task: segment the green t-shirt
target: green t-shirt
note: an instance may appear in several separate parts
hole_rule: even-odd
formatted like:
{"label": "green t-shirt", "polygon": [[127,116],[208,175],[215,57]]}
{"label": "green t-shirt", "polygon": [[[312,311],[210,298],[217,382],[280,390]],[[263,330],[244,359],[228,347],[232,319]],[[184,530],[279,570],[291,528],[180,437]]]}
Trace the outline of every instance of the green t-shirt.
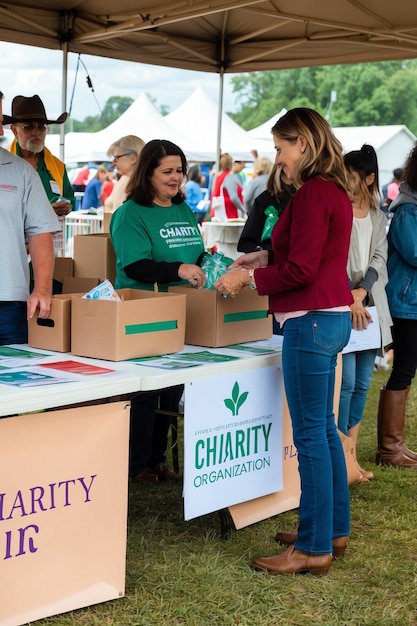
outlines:
{"label": "green t-shirt", "polygon": [[[195,264],[200,256],[204,251],[204,245],[196,219],[189,206],[185,203],[163,207],[156,205],[150,207],[142,206],[132,200],[128,200],[112,214],[110,225],[110,234],[116,256],[116,278],[115,285],[116,289],[129,288],[153,290],[153,283],[136,281],[128,277],[123,268],[139,260],[146,259],[157,261],[188,263]],[[157,285],[161,291],[166,291],[169,285],[182,284],[186,281],[179,281]]]}

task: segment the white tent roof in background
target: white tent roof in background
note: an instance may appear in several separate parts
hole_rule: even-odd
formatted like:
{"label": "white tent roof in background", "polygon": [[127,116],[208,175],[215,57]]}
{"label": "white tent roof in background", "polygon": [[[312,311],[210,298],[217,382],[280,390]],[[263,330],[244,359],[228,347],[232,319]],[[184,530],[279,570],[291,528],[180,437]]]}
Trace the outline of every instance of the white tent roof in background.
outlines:
{"label": "white tent roof in background", "polygon": [[333,132],[342,144],[344,152],[360,149],[363,144],[368,144],[373,146],[376,151],[392,140],[397,135],[401,133],[409,137],[413,143],[416,139],[415,135],[404,125],[387,125],[383,126],[369,126],[347,127],[333,127]]}
{"label": "white tent roof in background", "polygon": [[288,110],[282,107],[281,111],[262,124],[248,131],[248,135],[255,139],[267,140],[272,142],[271,129],[279,118],[283,116]]}
{"label": "white tent roof in background", "polygon": [[365,143],[373,146],[377,154],[378,162],[380,187],[392,180],[393,170],[398,167],[402,167],[410,151],[415,144],[416,138],[414,134],[404,125],[388,125],[384,126],[339,127],[333,128],[334,133],[341,143],[345,153],[354,150],[360,149]]}
{"label": "white tent roof in background", "polygon": [[[186,140],[181,133],[172,127],[150,101],[148,96],[143,92],[121,116],[106,128],[94,133],[78,132],[70,132],[65,135],[65,163],[73,163],[90,161],[103,162],[110,161],[107,151],[112,143],[122,137],[130,134],[137,135],[145,141],[158,138],[167,139],[182,146]],[[59,155],[59,135],[47,135],[46,142],[47,147],[55,154]]]}
{"label": "white tent roof in background", "polygon": [[186,141],[180,129],[174,128],[156,108],[150,100],[146,93],[142,92],[139,96],[123,114],[106,128],[96,133],[100,140],[104,137],[107,141],[107,148],[116,140],[126,135],[131,134],[138,136],[147,142],[153,139],[166,139],[175,143],[181,146]]}
{"label": "white tent roof in background", "polygon": [[[218,120],[218,106],[204,91],[201,87],[197,87],[188,98],[176,109],[164,118],[172,126],[186,135],[186,140],[182,147],[190,160],[190,155],[194,155],[195,160],[210,161],[215,161],[216,157],[217,130]],[[260,153],[273,152],[273,147],[270,142],[255,141],[252,137],[225,113],[222,113],[221,151],[230,153],[233,158],[250,161],[254,159],[251,155],[251,149],[256,148]]]}

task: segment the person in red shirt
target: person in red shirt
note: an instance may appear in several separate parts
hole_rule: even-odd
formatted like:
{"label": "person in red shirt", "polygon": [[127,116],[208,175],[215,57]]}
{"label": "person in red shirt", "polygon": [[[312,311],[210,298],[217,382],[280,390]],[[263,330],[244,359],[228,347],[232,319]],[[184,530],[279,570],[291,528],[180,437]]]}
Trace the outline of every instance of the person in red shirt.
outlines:
{"label": "person in red shirt", "polygon": [[101,190],[100,199],[103,206],[104,206],[106,200],[111,194],[113,190],[114,184],[114,170],[112,165],[106,166],[107,171],[107,175],[105,180],[103,183]]}
{"label": "person in red shirt", "polygon": [[272,130],[276,154],[275,162],[296,187],[296,191],[272,231],[272,249],[252,252],[238,258],[215,284],[217,291],[227,297],[235,297],[245,285],[257,290],[260,295],[269,295],[270,310],[283,328],[282,363],[286,395],[292,422],[294,442],[297,447],[301,485],[298,532],[278,532],[276,540],[290,546],[277,556],[254,558],[254,568],[277,574],[308,572],[317,576],[327,574],[334,556],[344,556],[350,528],[349,490],[345,459],[341,441],[337,431],[333,409],[336,365],[337,356],[348,342],[351,328],[349,305],[353,302],[346,271],[352,223],[352,206],[347,192],[348,182],[342,154],[342,147],[325,119],[316,111],[306,108],[296,108],[289,111],[277,121]]}

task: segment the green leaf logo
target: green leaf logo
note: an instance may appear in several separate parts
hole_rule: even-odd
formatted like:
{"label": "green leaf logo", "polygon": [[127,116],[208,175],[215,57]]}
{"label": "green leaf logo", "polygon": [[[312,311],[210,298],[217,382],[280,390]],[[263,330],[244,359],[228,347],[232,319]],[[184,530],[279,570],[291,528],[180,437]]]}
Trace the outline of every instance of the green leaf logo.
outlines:
{"label": "green leaf logo", "polygon": [[237,416],[241,407],[247,399],[249,392],[243,392],[241,395],[240,392],[238,382],[236,381],[233,387],[232,392],[232,397],[224,399],[224,403],[227,408],[231,411],[233,416]]}

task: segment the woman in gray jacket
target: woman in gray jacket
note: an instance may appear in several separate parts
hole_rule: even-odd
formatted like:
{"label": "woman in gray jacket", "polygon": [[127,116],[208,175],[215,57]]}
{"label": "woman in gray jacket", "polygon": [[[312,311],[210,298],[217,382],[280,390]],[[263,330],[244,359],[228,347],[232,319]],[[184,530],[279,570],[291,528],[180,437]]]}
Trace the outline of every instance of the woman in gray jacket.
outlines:
{"label": "woman in gray jacket", "polygon": [[[385,350],[392,343],[391,328],[392,323],[385,288],[388,279],[386,266],[387,256],[386,215],[378,208],[379,200],[379,188],[377,156],[373,147],[365,144],[360,150],[352,151],[345,155],[344,160],[350,176],[352,192],[353,221],[347,271],[354,302],[351,306],[352,329],[365,330],[371,321],[371,314],[366,307],[375,305],[381,332],[381,342],[378,348],[350,352],[343,354],[342,382],[339,407],[338,424],[340,430],[352,439],[355,458],[358,435],[368,392],[371,382],[377,349],[382,356]],[[362,476],[358,482],[367,482],[373,478],[373,473],[360,468]]]}

